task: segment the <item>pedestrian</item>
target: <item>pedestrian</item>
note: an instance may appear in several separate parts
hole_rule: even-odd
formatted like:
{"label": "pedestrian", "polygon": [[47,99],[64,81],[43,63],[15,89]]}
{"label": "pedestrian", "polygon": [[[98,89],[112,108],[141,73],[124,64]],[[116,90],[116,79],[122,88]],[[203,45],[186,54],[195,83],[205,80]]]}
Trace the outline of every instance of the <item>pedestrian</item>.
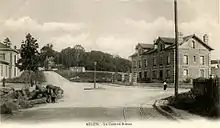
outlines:
{"label": "pedestrian", "polygon": [[55,89],[51,89],[51,102],[54,103],[56,102],[56,94]]}
{"label": "pedestrian", "polygon": [[52,85],[47,85],[46,88],[47,88],[48,96],[47,100],[50,104],[51,101],[51,103],[55,103],[56,101],[56,92],[55,91],[56,87]]}
{"label": "pedestrian", "polygon": [[6,81],[5,76],[2,80],[3,84],[3,87],[5,87]]}
{"label": "pedestrian", "polygon": [[165,80],[163,84],[164,86],[164,90],[166,90],[167,86],[167,84]]}

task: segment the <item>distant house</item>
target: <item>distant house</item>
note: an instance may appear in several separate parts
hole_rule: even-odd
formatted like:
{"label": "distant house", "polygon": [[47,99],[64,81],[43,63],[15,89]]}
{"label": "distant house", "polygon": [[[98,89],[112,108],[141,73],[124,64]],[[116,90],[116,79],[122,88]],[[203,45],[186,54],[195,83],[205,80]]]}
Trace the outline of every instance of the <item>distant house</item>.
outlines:
{"label": "distant house", "polygon": [[7,78],[11,78],[16,77],[19,75],[19,71],[17,67],[15,65],[18,59],[19,53],[17,49],[15,47],[14,49],[10,47],[5,45],[2,43],[0,43],[0,79],[5,78],[3,77]]}
{"label": "distant house", "polygon": [[211,71],[212,75],[215,75],[220,76],[220,60],[212,60],[211,63]]}
{"label": "distant house", "polygon": [[70,70],[74,72],[85,72],[85,67],[70,67]]}
{"label": "distant house", "polygon": [[211,60],[211,67],[214,68],[220,68],[220,60]]}
{"label": "distant house", "polygon": [[[135,46],[136,51],[137,52],[130,56],[132,60],[132,68],[133,76],[138,76],[136,77],[140,79],[161,80],[169,80],[173,81],[175,73],[174,67],[175,63],[174,53],[175,45],[175,39],[167,37],[160,37],[155,40],[153,44],[142,44],[140,43]],[[179,34],[179,71],[179,80],[184,81],[187,79],[191,79],[201,77],[208,77],[211,73],[211,51],[213,50],[208,44],[208,36],[206,33],[203,37],[203,40],[194,34],[185,37],[181,34]]]}

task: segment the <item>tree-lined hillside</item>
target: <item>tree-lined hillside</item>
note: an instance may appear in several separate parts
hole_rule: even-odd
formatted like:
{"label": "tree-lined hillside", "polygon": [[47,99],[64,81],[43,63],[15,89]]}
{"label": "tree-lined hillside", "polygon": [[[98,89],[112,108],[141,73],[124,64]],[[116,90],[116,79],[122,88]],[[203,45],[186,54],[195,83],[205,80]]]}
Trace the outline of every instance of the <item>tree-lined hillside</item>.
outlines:
{"label": "tree-lined hillside", "polygon": [[[68,47],[59,52],[53,49],[53,45],[52,44],[48,44],[44,46],[39,50],[38,49],[39,47],[36,39],[29,33],[30,34],[27,34],[25,38],[26,38],[21,44],[21,48],[19,49],[21,58],[18,61],[16,65],[21,71],[26,70],[33,71],[35,72],[38,68],[39,67],[44,67],[48,70],[48,66],[58,67],[62,68],[69,69],[69,67],[85,67],[87,71],[88,70],[94,70],[94,62],[97,62],[96,69],[100,71],[123,72],[130,72],[131,70],[131,61],[127,59],[122,58],[118,56],[114,56],[108,53],[106,53],[99,51],[86,51],[83,46],[79,45],[75,45],[74,47]],[[10,46],[11,42],[9,38],[5,38],[4,43],[5,45]]]}
{"label": "tree-lined hillside", "polygon": [[93,70],[94,68],[94,62],[97,62],[97,70],[104,71],[123,72],[129,72],[131,68],[131,63],[129,60],[122,58],[118,56],[114,56],[110,54],[99,51],[94,51],[86,52],[84,48],[82,46],[78,45],[74,46],[76,47],[71,48],[69,47],[64,49],[60,52],[56,52],[54,53],[55,59],[54,57],[55,64],[59,64],[64,66],[66,68],[77,66],[83,66],[88,70]]}

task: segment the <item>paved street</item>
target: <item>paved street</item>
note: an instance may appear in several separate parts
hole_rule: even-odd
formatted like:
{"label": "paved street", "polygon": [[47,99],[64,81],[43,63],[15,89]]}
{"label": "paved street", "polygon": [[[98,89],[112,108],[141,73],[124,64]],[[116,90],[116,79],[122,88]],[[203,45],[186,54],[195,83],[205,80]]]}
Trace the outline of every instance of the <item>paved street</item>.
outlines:
{"label": "paved street", "polygon": [[[115,121],[113,120],[121,121],[144,120],[159,120],[166,120],[166,118],[157,112],[152,106],[155,100],[166,96],[173,95],[173,89],[169,89],[165,91],[162,90],[162,88],[144,87],[146,88],[138,87],[128,87],[124,86],[118,87],[109,85],[101,84],[96,85],[102,89],[90,90],[84,90],[93,87],[93,83],[76,83],[70,82],[56,73],[47,71],[49,72],[45,72],[45,76],[48,83],[53,84],[60,87],[64,89],[64,97],[59,103],[51,104],[40,105],[39,107],[30,108],[17,113],[13,116],[5,117],[2,119],[5,121],[27,121],[32,122],[53,121],[60,120],[67,121],[71,120],[76,121],[82,120],[87,121]],[[180,91],[188,91],[181,89]]]}

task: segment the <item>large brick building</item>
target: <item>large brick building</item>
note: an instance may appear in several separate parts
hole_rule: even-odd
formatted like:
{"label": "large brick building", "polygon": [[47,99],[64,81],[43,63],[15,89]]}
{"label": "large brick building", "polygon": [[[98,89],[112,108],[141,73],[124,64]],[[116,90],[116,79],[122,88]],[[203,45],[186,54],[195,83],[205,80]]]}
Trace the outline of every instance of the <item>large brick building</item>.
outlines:
{"label": "large brick building", "polygon": [[[158,37],[153,44],[142,44],[140,43],[136,45],[136,52],[131,56],[132,62],[132,70],[133,74],[139,78],[144,79],[148,79],[153,80],[151,79],[162,80],[167,80],[174,81],[175,67],[174,68],[175,60],[175,56],[174,52],[175,46],[175,39],[173,38],[162,37]],[[213,50],[208,44],[208,36],[206,33],[201,40],[198,36],[194,35],[196,34],[183,37],[182,34],[179,34],[179,54],[178,52],[179,58],[179,80],[182,81],[200,77],[208,77],[211,73],[211,51]]]}

